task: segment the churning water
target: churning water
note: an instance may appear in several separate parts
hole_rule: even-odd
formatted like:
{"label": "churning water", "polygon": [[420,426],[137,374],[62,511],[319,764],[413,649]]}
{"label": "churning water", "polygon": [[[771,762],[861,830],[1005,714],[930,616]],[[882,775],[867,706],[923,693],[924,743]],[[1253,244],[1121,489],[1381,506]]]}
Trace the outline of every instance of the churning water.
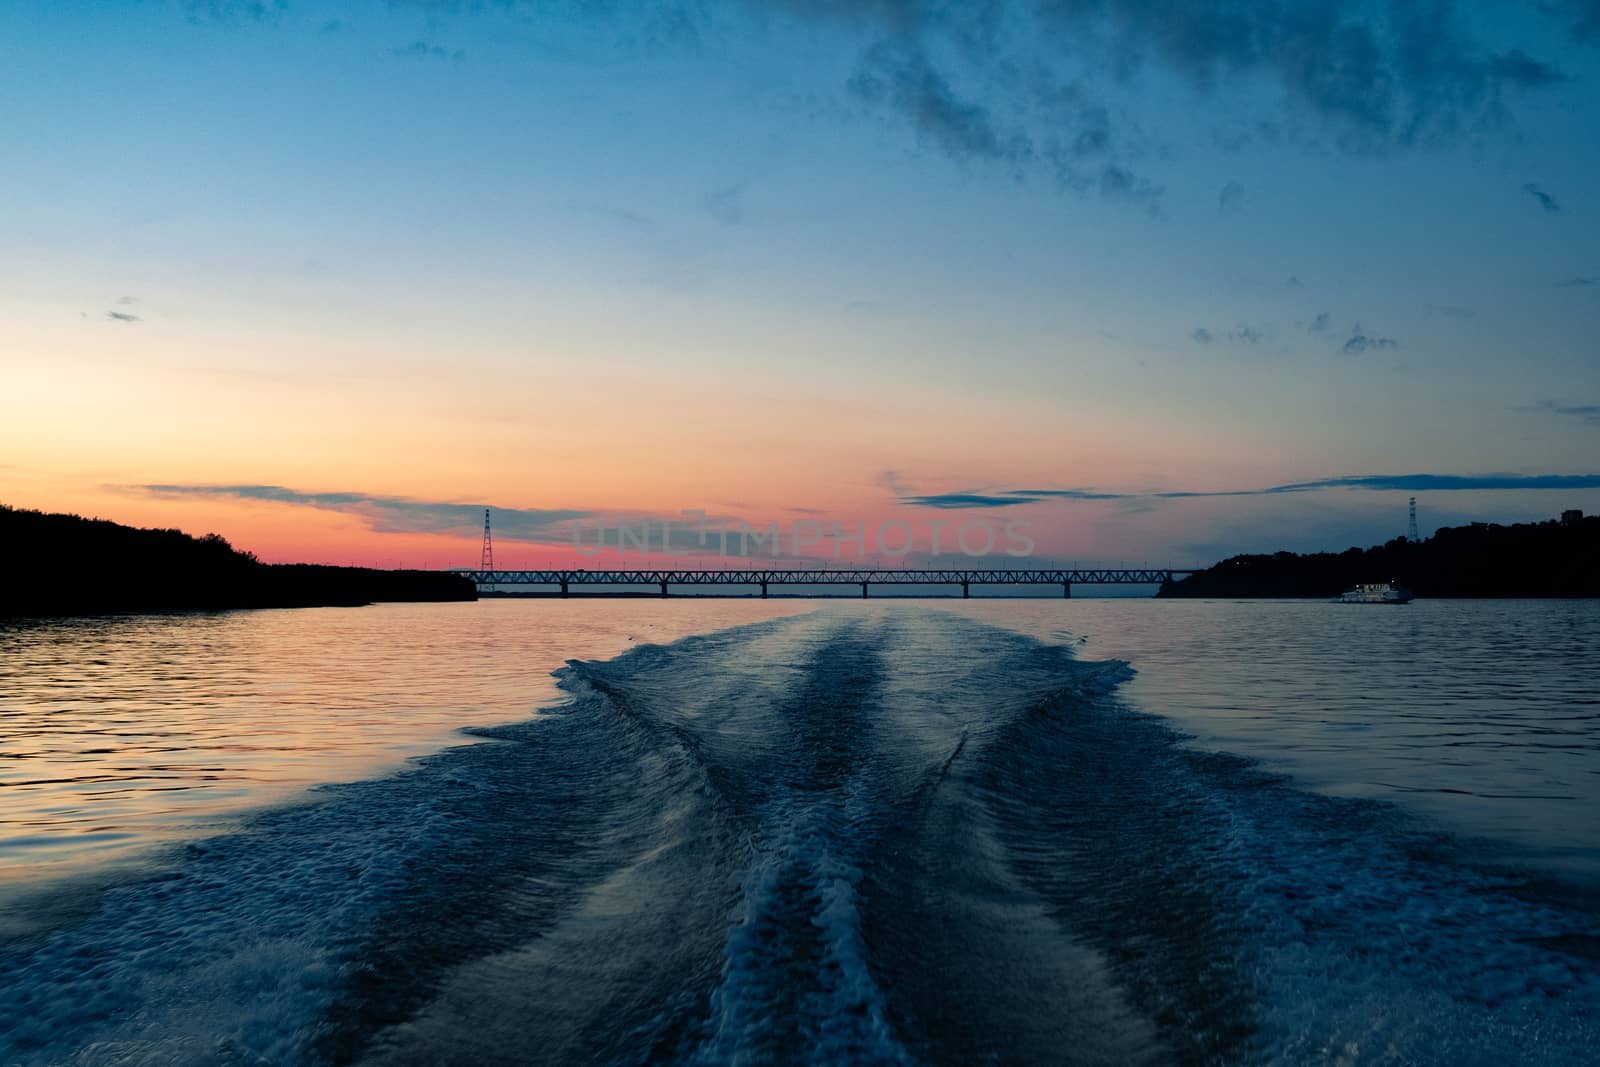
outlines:
{"label": "churning water", "polygon": [[1102,601],[834,604],[690,601],[533,601],[31,623],[0,635],[1,790],[0,1062],[40,1063],[933,1062],[1579,1062],[1600,1040],[1600,805],[1600,605],[1579,602],[1414,604],[1404,608]]}

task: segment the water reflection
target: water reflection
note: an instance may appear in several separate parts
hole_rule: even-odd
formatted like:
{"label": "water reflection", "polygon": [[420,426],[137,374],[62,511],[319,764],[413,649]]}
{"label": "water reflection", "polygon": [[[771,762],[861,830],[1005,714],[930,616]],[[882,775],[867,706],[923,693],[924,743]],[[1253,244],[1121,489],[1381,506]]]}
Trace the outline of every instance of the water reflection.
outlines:
{"label": "water reflection", "polygon": [[636,600],[406,605],[36,621],[7,624],[0,638],[0,881],[116,858],[159,840],[214,830],[242,809],[290,799],[314,784],[379,774],[414,756],[461,740],[458,728],[527,719],[556,692],[549,673],[570,658],[605,658],[638,641],[662,642],[702,630],[812,609],[803,602]]}

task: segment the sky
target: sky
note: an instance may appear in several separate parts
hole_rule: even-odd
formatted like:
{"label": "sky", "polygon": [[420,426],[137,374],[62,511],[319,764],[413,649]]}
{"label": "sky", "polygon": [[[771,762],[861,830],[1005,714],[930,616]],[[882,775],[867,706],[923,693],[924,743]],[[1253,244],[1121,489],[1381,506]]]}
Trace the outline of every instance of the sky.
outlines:
{"label": "sky", "polygon": [[[862,558],[908,562],[960,557],[952,531],[1020,523],[1038,560],[1190,566],[1246,551],[1343,549],[1403,535],[1412,495],[1422,530],[1600,507],[1600,0],[1164,0],[613,0],[594,4],[530,0],[11,0],[0,22],[0,503],[222,535],[265,559],[435,567],[475,565],[487,506],[501,566],[660,561],[659,547],[710,557],[705,530],[780,527],[782,559]],[[655,555],[616,545],[650,523]]]}

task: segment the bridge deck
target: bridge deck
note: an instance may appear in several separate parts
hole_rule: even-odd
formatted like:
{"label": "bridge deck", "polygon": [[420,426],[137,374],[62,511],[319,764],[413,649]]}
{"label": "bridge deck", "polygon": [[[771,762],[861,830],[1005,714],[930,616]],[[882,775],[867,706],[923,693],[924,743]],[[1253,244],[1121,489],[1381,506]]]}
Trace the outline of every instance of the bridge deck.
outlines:
{"label": "bridge deck", "polygon": [[608,569],[480,570],[462,569],[455,571],[482,586],[537,585],[568,587],[575,585],[627,586],[631,585],[670,586],[742,585],[747,586],[794,585],[946,585],[953,586],[992,585],[1157,584],[1193,572],[1189,569],[1145,568],[956,569]]}

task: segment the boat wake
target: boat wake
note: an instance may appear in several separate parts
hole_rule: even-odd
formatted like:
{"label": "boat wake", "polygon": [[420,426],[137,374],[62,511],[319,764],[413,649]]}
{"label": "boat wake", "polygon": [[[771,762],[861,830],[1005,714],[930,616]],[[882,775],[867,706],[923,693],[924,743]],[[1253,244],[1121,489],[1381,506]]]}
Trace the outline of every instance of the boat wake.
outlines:
{"label": "boat wake", "polygon": [[1592,903],[1487,864],[1480,847],[1419,827],[1384,805],[1309,795],[1235,757],[1194,751],[1160,721],[1116,702],[1124,664],[1080,662],[1067,650],[937,611],[870,608],[821,612],[634,650],[608,663],[573,662],[559,673],[570,701],[528,724],[478,731],[483,743],[446,751],[393,778],[328,788],[320,802],[263,814],[245,831],[189,846],[158,877],[100,892],[84,915],[0,945],[0,1061],[28,1063],[1107,1063],[1311,1060],[1390,1062],[1576,1062],[1594,1045],[1600,984]]}

